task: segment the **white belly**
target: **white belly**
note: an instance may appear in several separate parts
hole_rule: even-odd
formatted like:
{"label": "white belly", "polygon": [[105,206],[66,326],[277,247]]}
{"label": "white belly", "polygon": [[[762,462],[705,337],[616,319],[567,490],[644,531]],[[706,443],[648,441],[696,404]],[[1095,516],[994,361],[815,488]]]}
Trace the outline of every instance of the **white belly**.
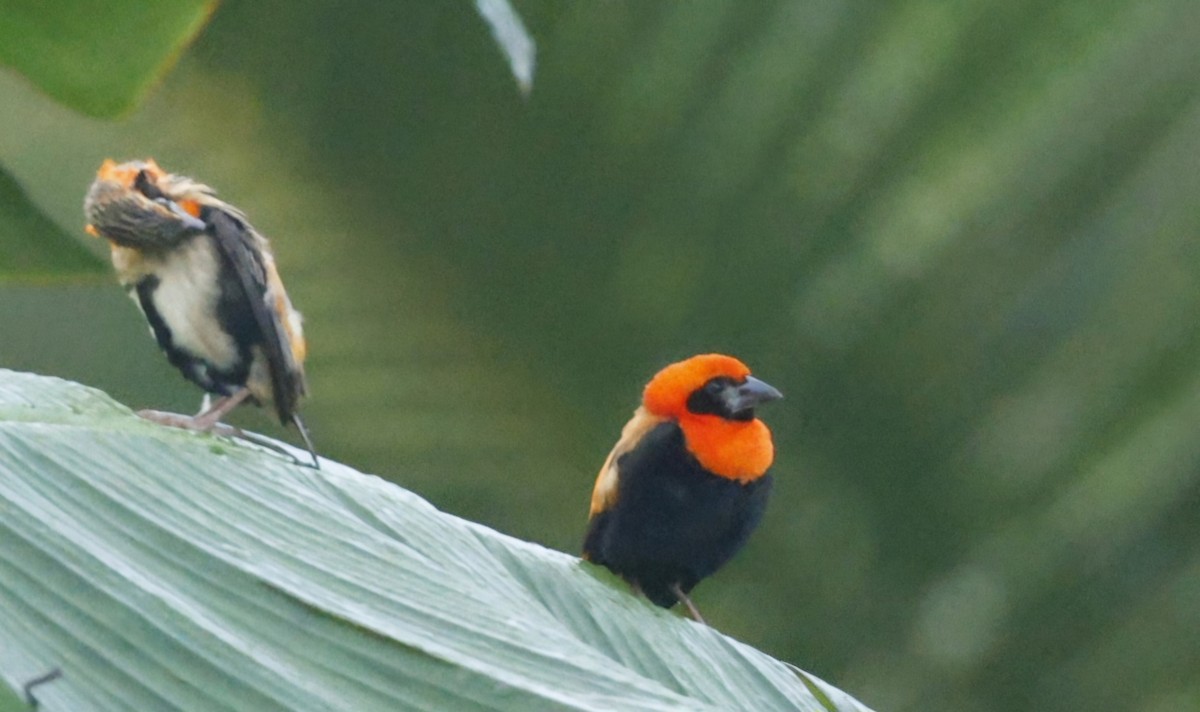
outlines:
{"label": "white belly", "polygon": [[215,248],[208,236],[199,236],[164,256],[142,256],[137,265],[119,263],[115,251],[113,256],[122,282],[135,283],[144,276],[151,275],[158,278],[158,284],[151,297],[155,309],[170,331],[173,345],[221,369],[231,368],[239,358],[233,338],[221,328],[217,318],[220,283],[218,278],[219,264]]}

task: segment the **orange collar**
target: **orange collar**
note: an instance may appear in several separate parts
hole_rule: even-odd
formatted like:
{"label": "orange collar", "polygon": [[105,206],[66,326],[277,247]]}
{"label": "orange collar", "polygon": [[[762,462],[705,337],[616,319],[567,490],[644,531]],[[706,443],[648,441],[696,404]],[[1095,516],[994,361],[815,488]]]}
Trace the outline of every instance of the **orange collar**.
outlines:
{"label": "orange collar", "polygon": [[713,415],[699,415],[687,414],[678,420],[683,431],[688,449],[705,469],[716,475],[735,480],[748,481],[756,479],[764,475],[773,462],[774,450],[770,429],[759,419],[746,422],[729,420]]}

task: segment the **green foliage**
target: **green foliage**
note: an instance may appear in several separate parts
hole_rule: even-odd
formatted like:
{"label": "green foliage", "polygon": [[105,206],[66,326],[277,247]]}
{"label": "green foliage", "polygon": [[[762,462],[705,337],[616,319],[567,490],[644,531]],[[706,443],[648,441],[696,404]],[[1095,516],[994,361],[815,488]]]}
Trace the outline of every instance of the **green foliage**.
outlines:
{"label": "green foliage", "polygon": [[[0,61],[25,75],[36,87],[75,110],[94,116],[114,116],[131,109],[164,74],[186,44],[198,33],[215,6],[215,0],[172,0],[150,3],[132,1],[102,2],[83,0],[47,3],[34,0],[0,0]],[[15,180],[0,166],[0,278],[18,276],[27,279],[56,274],[96,271],[99,264],[30,202]]]}
{"label": "green foliage", "polygon": [[29,707],[24,702],[17,693],[0,683],[0,712],[28,712]]}
{"label": "green foliage", "polygon": [[[78,234],[81,194],[102,158],[147,156],[214,185],[272,239],[288,289],[306,317],[313,396],[304,409],[322,452],[399,481],[446,510],[567,551],[578,550],[591,480],[650,372],[673,358],[712,348],[737,353],[788,396],[766,415],[778,442],[777,490],[763,526],[740,557],[695,592],[701,608],[725,632],[826,675],[880,708],[899,711],[1175,712],[1199,699],[1200,622],[1200,451],[1192,434],[1200,414],[1200,171],[1200,5],[1190,0],[692,2],[516,3],[538,44],[537,88],[523,100],[472,3],[362,2],[352,13],[320,0],[228,0],[160,89],[122,123],[89,122],[0,74],[0,162],[68,234]],[[0,287],[0,363],[75,378],[139,406],[194,409],[197,395],[161,358],[135,309],[113,284]],[[250,409],[235,417],[255,430],[273,426]]]}
{"label": "green foliage", "polygon": [[77,110],[93,116],[113,116],[131,109],[160,77],[205,23],[216,5],[216,0],[162,0],[157,2],[81,0],[48,3],[37,0],[3,0],[0,4],[0,61],[18,70],[49,95]]}
{"label": "green foliage", "polygon": [[822,684],[736,641],[637,599],[619,581],[578,560],[447,515],[401,488],[326,460],[320,473],[244,444],[150,425],[96,390],[57,380],[0,370],[0,632],[0,676],[12,687],[56,665],[65,677],[37,691],[47,706],[74,711],[124,709],[367,710],[732,709],[866,712],[866,708],[833,689],[822,689],[820,702],[808,689]]}
{"label": "green foliage", "polygon": [[41,213],[30,201],[13,178],[0,169],[0,278],[20,277],[27,280],[54,274],[99,273],[100,262],[84,250],[80,243],[66,235],[63,230]]}

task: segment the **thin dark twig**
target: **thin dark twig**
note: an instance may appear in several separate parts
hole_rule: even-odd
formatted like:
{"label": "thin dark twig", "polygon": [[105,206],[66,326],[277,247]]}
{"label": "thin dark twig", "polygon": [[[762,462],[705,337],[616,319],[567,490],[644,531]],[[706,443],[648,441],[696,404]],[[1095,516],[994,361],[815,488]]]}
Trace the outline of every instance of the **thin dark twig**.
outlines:
{"label": "thin dark twig", "polygon": [[32,708],[36,710],[40,704],[34,693],[35,688],[54,681],[64,676],[61,668],[55,667],[49,671],[25,682],[22,689],[26,703]]}

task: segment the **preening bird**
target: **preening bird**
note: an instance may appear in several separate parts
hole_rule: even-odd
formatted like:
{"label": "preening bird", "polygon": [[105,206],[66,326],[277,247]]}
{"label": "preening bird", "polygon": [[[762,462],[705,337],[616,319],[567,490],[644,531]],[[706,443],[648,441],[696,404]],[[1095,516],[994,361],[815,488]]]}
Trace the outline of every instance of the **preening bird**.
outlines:
{"label": "preening bird", "polygon": [[749,368],[737,359],[719,354],[698,355],[660,370],[645,387],[641,403],[599,472],[592,494],[589,525],[583,546],[584,558],[611,569],[656,604],[668,608],[682,601],[696,620],[703,620],[688,594],[700,580],[714,573],[741,549],[762,518],[772,485],[772,477],[767,474],[775,455],[770,430],[754,413],[757,405],[783,397],[777,389],[751,376]]}
{"label": "preening bird", "polygon": [[219,424],[221,419],[243,401],[272,405],[282,424],[296,424],[317,466],[319,461],[296,407],[307,390],[303,365],[307,350],[299,313],[293,308],[278,274],[268,241],[251,226],[242,211],[218,199],[212,189],[185,176],[166,173],[152,160],[117,163],[105,160],[84,201],[88,233],[108,240],[118,280],[142,311],[157,342],[169,360],[186,378],[217,399],[196,416],[142,410],[139,415],[163,424],[202,431],[219,430],[245,436],[240,431]]}

